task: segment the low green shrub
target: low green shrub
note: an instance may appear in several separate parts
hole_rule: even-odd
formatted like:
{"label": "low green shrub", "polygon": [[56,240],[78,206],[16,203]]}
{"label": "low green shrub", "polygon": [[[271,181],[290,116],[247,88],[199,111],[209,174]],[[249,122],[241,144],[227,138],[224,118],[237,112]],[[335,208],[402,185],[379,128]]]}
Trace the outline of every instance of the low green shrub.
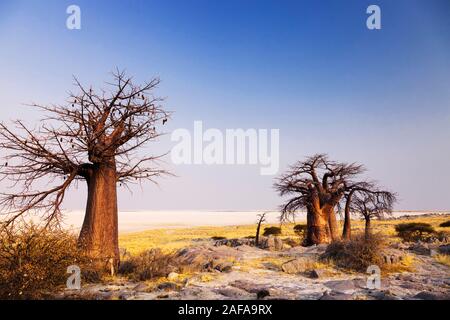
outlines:
{"label": "low green shrub", "polygon": [[422,241],[427,242],[432,237],[436,235],[435,229],[428,223],[423,223],[414,222],[410,223],[404,223],[396,225],[395,228],[398,237],[399,237],[404,241],[410,242],[413,241]]}
{"label": "low green shrub", "polygon": [[211,239],[215,241],[222,240],[228,239],[226,238],[228,237],[220,236],[212,236]]}
{"label": "low green shrub", "polygon": [[450,220],[449,220],[447,221],[446,221],[440,224],[439,226],[442,227],[450,227]]}
{"label": "low green shrub", "polygon": [[302,235],[306,233],[307,229],[307,225],[305,224],[298,224],[294,226],[294,232],[298,235]]}
{"label": "low green shrub", "polygon": [[294,226],[294,233],[301,238],[304,239],[306,238],[307,230],[307,225],[305,224],[298,224]]}
{"label": "low green shrub", "polygon": [[267,227],[265,228],[264,229],[263,236],[276,235],[281,235],[281,228],[279,227]]}

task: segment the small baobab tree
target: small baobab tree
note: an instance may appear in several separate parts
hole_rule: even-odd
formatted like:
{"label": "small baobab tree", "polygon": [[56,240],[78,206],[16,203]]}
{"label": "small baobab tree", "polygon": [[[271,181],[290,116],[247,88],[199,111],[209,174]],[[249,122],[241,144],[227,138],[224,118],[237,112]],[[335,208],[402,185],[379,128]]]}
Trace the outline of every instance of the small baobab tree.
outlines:
{"label": "small baobab tree", "polygon": [[345,194],[343,199],[344,205],[344,224],[342,236],[345,240],[351,239],[351,216],[354,211],[360,212],[361,206],[360,206],[362,199],[367,200],[368,208],[374,205],[373,209],[376,210],[381,209],[385,209],[386,213],[392,210],[392,207],[396,200],[396,194],[389,191],[380,189],[375,182],[361,182],[355,187],[349,189]]}
{"label": "small baobab tree", "polygon": [[365,222],[365,233],[366,237],[370,236],[371,232],[371,221],[373,218],[382,219],[387,215],[392,214],[393,206],[396,200],[396,196],[393,192],[384,191],[376,193],[359,192],[355,193],[354,197],[349,205],[350,209],[353,213],[361,215]]}
{"label": "small baobab tree", "polygon": [[0,198],[0,207],[6,215],[2,222],[5,226],[13,224],[17,219],[31,212],[39,212],[47,226],[61,220],[61,205],[69,187],[81,179],[87,183],[87,200],[85,216],[79,237],[79,244],[94,256],[104,261],[113,261],[114,265],[119,263],[118,229],[117,184],[127,187],[132,183],[148,180],[155,182],[155,178],[169,173],[159,166],[158,161],[163,155],[152,155],[142,156],[137,153],[147,142],[152,141],[161,135],[156,126],[166,121],[169,115],[161,105],[162,99],[152,95],[160,81],[156,78],[142,85],[134,84],[132,78],[126,76],[124,72],[117,71],[112,74],[113,81],[107,84],[107,89],[96,92],[91,88],[86,88],[75,78],[76,92],[70,94],[67,102],[61,105],[30,105],[43,111],[44,115],[38,129],[31,129],[19,120],[10,125],[0,123],[0,146],[5,153],[5,163],[0,169],[1,179],[10,181],[16,187],[21,189],[17,192],[2,192]]}
{"label": "small baobab tree", "polygon": [[341,239],[336,217],[336,209],[341,201],[352,191],[363,190],[370,191],[368,182],[361,180],[360,176],[365,170],[362,165],[354,163],[346,163],[331,161],[326,154],[317,154],[297,163],[289,168],[288,172],[279,177],[274,186],[281,196],[290,196],[290,198],[281,208],[281,219],[286,220],[295,215],[298,210],[302,209],[306,209],[307,215],[307,233],[306,244],[308,245],[332,242]]}
{"label": "small baobab tree", "polygon": [[255,246],[259,246],[259,240],[260,234],[261,224],[266,221],[266,218],[267,212],[264,212],[257,215],[258,222],[257,220],[257,227],[255,239]]}

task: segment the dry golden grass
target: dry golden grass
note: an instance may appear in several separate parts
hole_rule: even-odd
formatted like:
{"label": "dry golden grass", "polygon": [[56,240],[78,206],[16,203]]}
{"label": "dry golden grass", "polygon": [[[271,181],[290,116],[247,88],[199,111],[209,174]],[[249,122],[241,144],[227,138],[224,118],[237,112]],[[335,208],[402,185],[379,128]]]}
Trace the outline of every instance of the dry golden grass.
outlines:
{"label": "dry golden grass", "polygon": [[[158,229],[147,230],[143,232],[133,233],[121,234],[119,239],[121,248],[125,248],[133,255],[152,248],[160,248],[165,251],[170,251],[190,246],[208,241],[213,237],[240,238],[255,235],[256,225],[244,225],[242,226],[208,227],[184,228]],[[390,241],[401,241],[396,236],[395,225],[407,222],[423,222],[431,224],[437,231],[443,231],[447,229],[439,227],[439,224],[448,220],[448,214],[442,216],[420,217],[413,219],[385,220],[379,221],[375,219],[372,223],[373,233],[381,233],[387,236]],[[297,236],[293,230],[294,224],[284,224],[282,227],[282,238],[291,237],[297,240]],[[364,231],[364,221],[358,220],[352,220],[352,232],[356,233]],[[267,224],[261,228],[267,227],[279,225]]]}
{"label": "dry golden grass", "polygon": [[449,255],[439,254],[434,257],[437,262],[450,267],[450,257]]}
{"label": "dry golden grass", "polygon": [[[372,227],[374,232],[381,232],[386,235],[391,236],[396,236],[395,225],[402,223],[408,223],[412,222],[423,223],[428,223],[438,231],[445,231],[446,228],[439,227],[440,224],[448,220],[448,215],[444,215],[442,216],[420,217],[412,219],[385,220],[374,220],[372,223]],[[360,220],[352,221],[352,231],[364,231],[364,221]]]}
{"label": "dry golden grass", "polygon": [[179,264],[174,253],[166,253],[159,249],[151,249],[142,252],[135,256],[130,257],[128,260],[122,261],[121,265],[118,272],[129,276],[137,280],[142,281],[159,277],[167,276],[170,272],[175,271],[175,266]]}
{"label": "dry golden grass", "polygon": [[91,258],[78,248],[76,236],[69,232],[57,229],[47,229],[31,224],[24,224],[17,228],[0,229],[0,299],[41,299],[57,288],[65,286],[68,277],[67,266],[76,265],[81,268],[83,281],[100,280],[102,273],[102,269],[96,269],[96,265]]}
{"label": "dry golden grass", "polygon": [[278,256],[280,257],[264,257],[252,259],[250,260],[240,261],[235,265],[239,266],[241,271],[251,270],[256,269],[264,269],[281,270],[281,268],[282,264],[292,259],[293,258],[287,257],[282,257]]}
{"label": "dry golden grass", "polygon": [[203,282],[210,282],[214,280],[217,276],[213,274],[204,274],[200,275],[200,281]]}
{"label": "dry golden grass", "polygon": [[[251,236],[255,236],[256,229],[256,225],[245,225],[241,226],[209,227],[183,228],[161,229],[154,229],[136,233],[121,234],[119,240],[121,248],[125,248],[132,254],[136,254],[148,249],[155,248],[159,248],[170,251],[183,248],[207,241],[213,237],[240,238]],[[293,228],[294,224],[285,224],[282,229],[282,237],[296,237]],[[277,225],[264,225],[264,227],[273,226]]]}
{"label": "dry golden grass", "polygon": [[384,265],[382,272],[387,274],[392,273],[412,272],[416,269],[414,268],[415,264],[415,261],[413,256],[409,255],[404,255],[403,260],[397,263],[389,265]]}

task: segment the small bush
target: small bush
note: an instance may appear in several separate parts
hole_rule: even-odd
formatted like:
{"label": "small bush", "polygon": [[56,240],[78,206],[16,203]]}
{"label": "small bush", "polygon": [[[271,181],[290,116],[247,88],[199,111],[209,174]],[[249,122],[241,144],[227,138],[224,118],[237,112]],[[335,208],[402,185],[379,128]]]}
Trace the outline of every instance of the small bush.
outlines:
{"label": "small bush", "polygon": [[74,264],[81,268],[83,281],[87,275],[90,279],[97,278],[98,274],[94,276],[95,272],[90,266],[90,260],[78,249],[76,236],[63,230],[45,229],[32,225],[21,225],[20,228],[8,229],[3,228],[0,232],[0,299],[38,299],[46,296],[60,286],[64,286],[68,278],[67,267]]}
{"label": "small bush", "polygon": [[279,227],[266,227],[264,230],[263,236],[276,235],[281,235],[281,228]]}
{"label": "small bush", "polygon": [[380,235],[374,234],[367,236],[363,234],[354,235],[351,240],[345,241],[339,241],[331,243],[327,248],[325,252],[321,257],[321,261],[332,261],[336,266],[361,272],[365,272],[370,265],[377,265],[381,268],[384,262],[380,253],[385,246],[383,239]]}
{"label": "small bush", "polygon": [[130,260],[121,260],[119,265],[118,272],[119,274],[124,275],[130,275],[134,272],[135,272],[137,268],[136,264],[135,259],[131,258],[128,259]]}
{"label": "small bush", "polygon": [[431,239],[436,240],[442,242],[448,242],[450,238],[450,234],[449,233],[444,231],[439,231],[441,232],[436,232],[435,237],[434,237]]}
{"label": "small bush", "polygon": [[307,225],[303,224],[298,224],[294,226],[294,231],[297,235],[302,236],[307,232]]}
{"label": "small bush", "polygon": [[228,239],[226,238],[228,237],[220,236],[212,236],[211,239],[215,241],[222,240]]}
{"label": "small bush", "polygon": [[447,221],[446,221],[440,224],[439,226],[442,227],[450,227],[450,220],[449,220]]}
{"label": "small bush", "polygon": [[412,223],[405,223],[399,224],[395,226],[395,230],[397,231],[397,235],[404,241],[410,242],[413,241],[428,241],[432,236],[436,234],[435,230],[430,224],[426,223],[420,223],[414,222]]}
{"label": "small bush", "polygon": [[137,256],[133,256],[128,260],[121,262],[119,269],[119,273],[130,276],[136,280],[143,281],[159,277],[164,277],[176,269],[177,264],[174,255],[162,252],[160,249],[152,249],[143,252]]}
{"label": "small bush", "polygon": [[450,256],[448,255],[443,254],[439,254],[435,256],[434,257],[434,258],[437,262],[447,266],[450,267]]}
{"label": "small bush", "polygon": [[415,260],[413,256],[408,254],[403,256],[401,260],[391,264],[384,264],[380,266],[384,272],[389,273],[397,273],[410,272],[414,272],[415,270]]}
{"label": "small bush", "polygon": [[300,237],[300,241],[301,243],[305,243],[306,239],[307,231],[307,225],[305,224],[299,224],[294,226],[294,233],[298,236]]}

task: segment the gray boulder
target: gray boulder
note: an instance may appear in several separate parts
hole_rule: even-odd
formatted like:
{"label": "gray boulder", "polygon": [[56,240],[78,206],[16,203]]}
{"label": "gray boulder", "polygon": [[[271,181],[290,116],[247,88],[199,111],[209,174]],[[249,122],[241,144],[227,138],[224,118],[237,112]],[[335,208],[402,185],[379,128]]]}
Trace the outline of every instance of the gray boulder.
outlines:
{"label": "gray boulder", "polygon": [[168,274],[167,279],[170,281],[174,281],[178,280],[180,275],[179,274],[175,272],[172,272]]}
{"label": "gray boulder", "polygon": [[220,288],[216,290],[216,292],[226,297],[233,299],[243,299],[248,293],[240,289],[232,287],[229,287],[225,288]]}
{"label": "gray boulder", "polygon": [[271,235],[270,234],[267,240],[267,249],[271,251],[281,251],[283,248],[283,241],[279,237]]}
{"label": "gray boulder", "polygon": [[221,272],[230,272],[232,271],[233,263],[228,261],[214,261],[212,266],[213,268],[214,269]]}
{"label": "gray boulder", "polygon": [[214,245],[216,246],[220,246],[237,247],[244,245],[253,246],[256,240],[248,238],[243,238],[241,239],[224,239],[215,241]]}
{"label": "gray boulder", "polygon": [[319,269],[313,269],[310,274],[310,278],[317,279],[325,277],[327,273],[326,272],[325,270]]}
{"label": "gray boulder", "polygon": [[297,274],[302,273],[308,271],[308,269],[311,265],[312,261],[308,258],[302,257],[301,258],[297,258],[286,262],[281,266],[282,271],[289,274]]}
{"label": "gray boulder", "polygon": [[446,244],[448,245],[443,245],[439,246],[437,250],[438,250],[439,253],[447,255],[450,255],[450,244]]}
{"label": "gray boulder", "polygon": [[450,298],[450,294],[443,294],[433,293],[425,291],[422,291],[415,295],[413,298],[417,299],[426,300],[449,300]]}
{"label": "gray boulder", "polygon": [[145,292],[149,289],[148,285],[143,282],[142,282],[138,284],[133,288],[133,291],[140,292]]}
{"label": "gray boulder", "polygon": [[401,262],[404,258],[404,254],[401,250],[391,249],[389,250],[387,250],[382,253],[382,257],[385,264],[395,264]]}
{"label": "gray boulder", "polygon": [[159,284],[157,288],[160,290],[165,291],[173,291],[179,289],[179,287],[176,283],[170,282],[164,282],[160,284]]}
{"label": "gray boulder", "polygon": [[422,255],[430,256],[431,254],[431,250],[428,244],[421,243],[417,243],[412,245],[409,247],[409,250],[417,254]]}
{"label": "gray boulder", "polygon": [[231,282],[229,285],[234,287],[248,292],[254,294],[258,294],[259,292],[266,291],[270,294],[272,290],[264,285],[259,284],[244,280],[238,280]]}
{"label": "gray boulder", "polygon": [[217,270],[215,267],[222,264],[224,269],[228,268],[227,265],[232,261],[242,258],[243,252],[227,246],[200,246],[180,250],[177,254],[177,258],[183,264],[192,268],[196,270],[206,271],[210,271]]}

